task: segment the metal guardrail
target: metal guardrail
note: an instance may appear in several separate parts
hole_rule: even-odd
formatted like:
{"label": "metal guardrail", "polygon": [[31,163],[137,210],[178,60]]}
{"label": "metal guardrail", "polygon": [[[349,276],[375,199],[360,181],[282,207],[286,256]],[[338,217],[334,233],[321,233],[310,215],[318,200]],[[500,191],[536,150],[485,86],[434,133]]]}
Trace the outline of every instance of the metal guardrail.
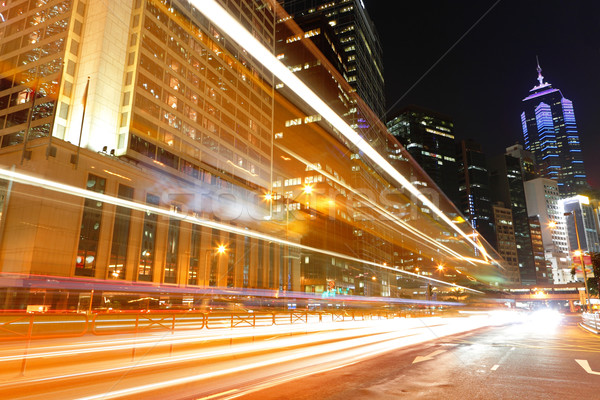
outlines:
{"label": "metal guardrail", "polygon": [[328,312],[299,311],[263,312],[166,312],[162,311],[140,312],[101,312],[89,315],[72,313],[14,313],[0,314],[0,340],[24,340],[82,336],[88,333],[95,335],[134,334],[161,331],[212,329],[250,328],[266,326],[373,320],[380,320],[409,317],[431,316],[431,313],[412,312],[406,313],[390,312],[341,310]]}
{"label": "metal guardrail", "polygon": [[582,323],[587,326],[597,331],[600,331],[600,314],[596,313],[583,313],[582,318]]}
{"label": "metal guardrail", "polygon": [[87,315],[83,314],[63,313],[65,314],[15,313],[9,313],[5,314],[0,314],[0,340],[29,339],[43,339],[63,337],[73,337],[82,336],[88,332],[89,326],[89,319]]}

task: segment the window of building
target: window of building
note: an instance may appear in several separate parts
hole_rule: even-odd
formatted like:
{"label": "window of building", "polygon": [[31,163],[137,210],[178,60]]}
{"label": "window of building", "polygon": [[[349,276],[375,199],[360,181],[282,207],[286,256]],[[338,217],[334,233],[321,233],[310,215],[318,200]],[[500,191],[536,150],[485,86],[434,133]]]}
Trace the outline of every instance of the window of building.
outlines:
{"label": "window of building", "polygon": [[190,252],[190,259],[188,273],[188,285],[198,285],[199,265],[199,261],[201,246],[201,237],[202,227],[198,225],[194,224],[192,227],[191,237]]}
{"label": "window of building", "polygon": [[[87,276],[94,277],[97,259],[97,252],[99,240],[103,205],[104,203],[93,199],[85,198],[80,233],[80,238],[77,252],[76,261],[75,275],[80,276]],[[86,184],[86,189],[98,193],[104,193],[106,184],[106,180],[93,174],[89,174]]]}
{"label": "window of building", "polygon": [[[126,265],[127,249],[130,229],[131,209],[123,206],[117,206],[115,212],[115,220],[114,222],[110,258],[108,268],[108,279],[125,279],[126,275]],[[119,185],[118,194],[119,199],[133,200],[133,188],[123,185]]]}
{"label": "window of building", "polygon": [[[154,264],[155,242],[158,220],[158,215],[147,210],[144,216],[144,220],[140,258],[138,270],[138,281],[152,281]],[[159,206],[159,197],[151,194],[147,194],[146,199],[146,203],[153,206]]]}
{"label": "window of building", "polygon": [[[164,280],[165,283],[177,283],[178,258],[178,250],[180,230],[180,219],[171,217],[169,221],[167,238],[166,261],[165,259]],[[172,211],[180,212],[181,208],[178,206],[172,205]]]}
{"label": "window of building", "polygon": [[237,245],[236,247],[237,242],[236,235],[230,232],[229,235],[228,252],[227,256],[228,258],[227,281],[227,287],[233,287],[235,283],[236,263],[236,251]]}

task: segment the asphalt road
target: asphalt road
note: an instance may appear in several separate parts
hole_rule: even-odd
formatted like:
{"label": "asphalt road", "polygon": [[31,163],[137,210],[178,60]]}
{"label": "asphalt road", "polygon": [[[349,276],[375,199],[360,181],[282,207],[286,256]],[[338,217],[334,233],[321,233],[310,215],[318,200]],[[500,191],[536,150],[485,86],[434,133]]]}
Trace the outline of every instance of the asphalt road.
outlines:
{"label": "asphalt road", "polygon": [[[277,399],[341,399],[441,399],[446,400],[461,399],[546,399],[600,399],[600,337],[586,331],[577,325],[581,316],[565,317],[558,325],[536,320],[528,323],[486,328],[392,351],[346,367],[305,377],[253,392],[259,385],[245,388],[246,394],[237,398],[262,400]],[[584,370],[586,360],[591,372]]]}
{"label": "asphalt road", "polygon": [[600,399],[600,337],[579,328],[580,315],[569,317],[558,323],[545,323],[541,318],[511,325],[489,326],[492,320],[483,315],[475,317],[406,319],[332,323],[328,327],[319,325],[280,326],[195,332],[153,333],[133,338],[125,336],[82,338],[72,343],[62,340],[32,343],[27,352],[27,364],[23,363],[24,350],[16,344],[0,346],[0,399],[76,399],[97,400],[120,399],[168,400],[225,399],[237,398],[266,400],[273,399],[438,399],[443,400],[464,399]]}

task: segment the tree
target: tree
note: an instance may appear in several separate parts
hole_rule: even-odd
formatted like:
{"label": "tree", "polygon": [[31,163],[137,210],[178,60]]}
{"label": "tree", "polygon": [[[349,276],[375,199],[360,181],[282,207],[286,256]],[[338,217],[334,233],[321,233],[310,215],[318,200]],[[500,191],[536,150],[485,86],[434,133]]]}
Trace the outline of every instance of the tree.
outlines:
{"label": "tree", "polygon": [[588,289],[591,295],[597,296],[600,292],[600,253],[591,253],[591,258],[594,277],[588,279]]}

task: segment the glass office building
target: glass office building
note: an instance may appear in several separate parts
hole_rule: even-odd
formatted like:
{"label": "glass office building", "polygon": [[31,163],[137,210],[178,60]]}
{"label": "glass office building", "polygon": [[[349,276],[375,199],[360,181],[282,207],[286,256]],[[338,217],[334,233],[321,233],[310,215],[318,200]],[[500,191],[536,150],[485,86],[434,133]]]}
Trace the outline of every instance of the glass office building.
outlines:
{"label": "glass office building", "polygon": [[545,82],[538,63],[538,84],[531,89],[529,95],[523,99],[523,111],[521,115],[521,119],[525,148],[533,153],[539,168],[541,176],[557,181],[561,195],[565,197],[572,196],[588,188],[577,126],[572,101],[565,98],[560,90],[552,87],[550,83]]}

